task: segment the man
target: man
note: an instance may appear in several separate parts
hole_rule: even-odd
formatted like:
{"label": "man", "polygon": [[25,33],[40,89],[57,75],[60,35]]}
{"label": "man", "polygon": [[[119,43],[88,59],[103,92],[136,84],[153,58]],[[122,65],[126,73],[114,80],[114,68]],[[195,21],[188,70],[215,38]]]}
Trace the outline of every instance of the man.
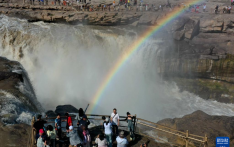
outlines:
{"label": "man", "polygon": [[67,130],[67,135],[65,136],[69,137],[70,142],[70,146],[69,147],[71,146],[74,147],[72,146],[77,147],[77,145],[81,145],[82,143],[82,141],[80,137],[77,132],[77,131],[74,130],[72,125],[71,127],[70,125],[69,130]]}
{"label": "man", "polygon": [[86,115],[85,114],[82,118],[82,120],[80,120],[77,122],[77,126],[79,126],[79,128],[78,129],[82,131],[81,128],[81,126],[85,126],[85,129],[88,130],[88,126],[90,123],[90,121],[88,120]]}
{"label": "man", "polygon": [[203,7],[203,12],[207,11],[206,10],[206,4],[204,4]]}
{"label": "man", "polygon": [[111,115],[111,119],[112,127],[113,131],[112,132],[117,135],[118,135],[118,131],[119,121],[119,114],[118,116],[117,111],[115,107],[113,110],[113,113]]}
{"label": "man", "polygon": [[124,135],[124,131],[121,131],[119,135],[116,139],[117,145],[117,147],[127,147],[128,143],[128,142]]}
{"label": "man", "polygon": [[36,130],[36,134],[38,135],[39,134],[39,130],[44,128],[44,124],[48,122],[41,119],[42,115],[38,115],[37,117],[37,121],[35,122],[33,126],[34,130]]}
{"label": "man", "polygon": [[55,120],[55,127],[57,131],[57,135],[60,140],[61,138],[61,132],[62,134],[61,125],[61,120],[62,122],[60,115],[61,114],[57,114],[57,118]]}

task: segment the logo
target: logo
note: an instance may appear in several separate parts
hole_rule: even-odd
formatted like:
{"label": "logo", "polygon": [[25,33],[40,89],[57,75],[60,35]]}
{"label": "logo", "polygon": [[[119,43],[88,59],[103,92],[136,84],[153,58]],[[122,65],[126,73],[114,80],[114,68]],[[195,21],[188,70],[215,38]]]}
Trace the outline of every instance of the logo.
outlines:
{"label": "logo", "polygon": [[217,137],[216,140],[216,147],[229,147],[230,142],[229,141],[229,137]]}

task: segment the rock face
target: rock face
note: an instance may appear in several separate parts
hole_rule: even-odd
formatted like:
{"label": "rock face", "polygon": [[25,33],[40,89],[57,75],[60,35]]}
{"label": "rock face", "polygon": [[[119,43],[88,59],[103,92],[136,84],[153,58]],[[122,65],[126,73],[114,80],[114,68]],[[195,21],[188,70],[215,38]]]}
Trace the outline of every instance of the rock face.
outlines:
{"label": "rock face", "polygon": [[32,86],[26,72],[20,63],[6,59],[7,58],[0,57],[0,111],[0,118],[2,122],[8,123],[25,122],[22,120],[20,120],[19,115],[25,115],[21,117],[30,117],[30,113],[33,113],[42,111],[42,107],[41,106],[37,100]]}
{"label": "rock face", "polygon": [[11,146],[24,147],[28,145],[28,139],[30,132],[30,126],[25,124],[20,124],[5,126],[1,121],[0,123],[0,137],[1,147],[9,147]]}
{"label": "rock face", "polygon": [[[234,117],[220,116],[211,116],[201,111],[197,111],[193,113],[185,116],[181,118],[167,119],[162,120],[157,123],[170,127],[171,127],[184,132],[189,129],[189,133],[198,135],[203,136],[207,133],[208,141],[208,145],[211,146],[215,146],[215,141],[216,137],[221,136],[226,136],[230,138],[230,142],[231,147],[234,143],[233,136],[234,127],[233,120],[234,122]],[[173,140],[173,138],[169,138],[169,140]]]}

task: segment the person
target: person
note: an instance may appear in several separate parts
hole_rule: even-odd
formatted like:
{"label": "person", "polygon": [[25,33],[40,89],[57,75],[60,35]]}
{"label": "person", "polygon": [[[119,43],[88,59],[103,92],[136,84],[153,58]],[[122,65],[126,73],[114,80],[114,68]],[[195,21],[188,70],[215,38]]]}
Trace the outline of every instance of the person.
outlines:
{"label": "person", "polygon": [[48,137],[50,141],[50,145],[51,147],[55,147],[55,143],[56,135],[55,128],[54,130],[53,126],[49,125],[47,127],[47,137]]}
{"label": "person", "polygon": [[83,135],[83,147],[90,147],[91,137],[88,130],[87,130],[85,126],[82,125],[81,127]]}
{"label": "person", "polygon": [[99,147],[107,147],[107,142],[106,138],[105,138],[103,133],[102,133],[100,134],[99,134],[95,140],[95,142],[98,146]]}
{"label": "person", "polygon": [[104,116],[102,116],[102,118],[103,122],[101,123],[103,131],[104,129],[105,131],[105,129],[104,125],[106,121],[106,117]]}
{"label": "person", "polygon": [[230,15],[232,7],[230,6],[228,6],[227,13],[229,13]]}
{"label": "person", "polygon": [[215,14],[219,13],[218,12],[218,10],[219,6],[217,5],[216,4],[215,10]]}
{"label": "person", "polygon": [[67,135],[65,135],[69,138],[70,144],[70,146],[74,146],[81,145],[83,143],[80,137],[77,132],[77,130],[76,132],[73,128],[73,126],[69,126],[69,130],[65,130],[67,131]]}
{"label": "person", "polygon": [[115,12],[115,0],[113,2],[113,7]]}
{"label": "person", "polygon": [[128,129],[130,133],[130,140],[134,140],[135,138],[134,132],[134,128],[133,119],[135,119],[134,115],[133,117],[128,111],[127,114],[127,118],[125,120],[127,121],[128,125]]}
{"label": "person", "polygon": [[206,10],[206,4],[204,4],[203,7],[203,12],[207,11]]}
{"label": "person", "polygon": [[85,126],[85,129],[88,130],[88,126],[90,123],[90,121],[88,120],[86,115],[85,114],[82,118],[82,120],[80,120],[77,122],[77,126],[79,126],[80,130],[81,128],[80,127],[83,126]]}
{"label": "person", "polygon": [[116,139],[117,145],[117,147],[127,147],[128,143],[127,139],[125,138],[124,131],[121,131],[119,135]]}
{"label": "person", "polygon": [[109,118],[106,118],[104,125],[104,130],[106,138],[108,145],[108,147],[112,147],[112,123],[109,122]]}
{"label": "person", "polygon": [[[37,121],[34,123],[33,128],[36,132],[36,136],[37,135],[39,134],[39,130],[43,129],[41,130],[43,130],[44,128],[44,124],[48,122],[41,119],[42,115],[38,115],[37,117]],[[37,138],[36,139],[37,141]]]}
{"label": "person", "polygon": [[34,5],[34,0],[30,0],[30,4],[33,5]]}
{"label": "person", "polygon": [[46,135],[44,133],[43,129],[40,129],[39,132],[38,136],[37,139],[38,137],[37,142],[37,147],[45,147],[46,143],[45,144],[47,137],[46,139]]}
{"label": "person", "polygon": [[57,131],[58,140],[59,139],[61,139],[61,132],[62,134],[61,125],[61,120],[62,122],[60,115],[61,114],[57,114],[57,118],[55,120],[55,127]]}
{"label": "person", "polygon": [[71,115],[70,117],[68,111],[66,114],[65,112],[66,119],[67,117],[66,123],[67,121],[66,128],[68,130],[69,130],[69,126],[73,126]]}
{"label": "person", "polygon": [[115,108],[114,107],[113,112],[111,115],[111,119],[112,127],[113,131],[111,132],[115,133],[113,134],[117,136],[118,134],[119,119],[119,114],[118,116],[117,109]]}

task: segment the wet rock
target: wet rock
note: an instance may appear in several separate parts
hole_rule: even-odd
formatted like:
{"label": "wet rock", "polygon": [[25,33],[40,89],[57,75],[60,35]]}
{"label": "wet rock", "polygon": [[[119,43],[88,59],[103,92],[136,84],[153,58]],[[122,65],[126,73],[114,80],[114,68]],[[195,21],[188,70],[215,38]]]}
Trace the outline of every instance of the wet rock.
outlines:
{"label": "wet rock", "polygon": [[177,31],[175,32],[174,33],[173,38],[176,40],[181,41],[179,40],[183,40],[185,32],[184,34],[184,31]]}
{"label": "wet rock", "polygon": [[50,110],[45,113],[48,117],[56,117],[57,115],[54,111]]}
{"label": "wet rock", "polygon": [[38,101],[37,102],[36,96],[33,90],[33,89],[26,72],[20,63],[15,61],[11,61],[5,58],[1,57],[0,58],[0,119],[5,123],[11,123],[9,124],[17,123],[16,119],[21,113],[25,112],[29,112],[33,113],[40,112],[42,111],[42,107]]}
{"label": "wet rock", "polygon": [[[206,136],[204,135],[207,134],[209,147],[210,146],[215,146],[215,143],[216,137],[221,136],[226,136],[230,138],[231,140],[231,144],[233,144],[234,142],[233,134],[234,128],[234,117],[222,116],[212,116],[205,113],[199,110],[191,114],[185,116],[181,118],[167,119],[162,120],[157,123],[182,131],[183,132],[184,132],[189,129],[189,133],[198,135],[202,136]],[[170,135],[169,140],[174,140],[173,137],[172,139]]]}
{"label": "wet rock", "polygon": [[0,122],[0,138],[1,146],[3,147],[18,146],[23,147],[28,145],[28,138],[30,134],[29,134],[31,130],[30,131],[30,126],[25,124],[7,125],[7,126]]}
{"label": "wet rock", "polygon": [[58,107],[57,105],[55,112],[56,114],[65,115],[66,112],[73,113],[78,113],[78,109],[71,105],[59,105]]}

